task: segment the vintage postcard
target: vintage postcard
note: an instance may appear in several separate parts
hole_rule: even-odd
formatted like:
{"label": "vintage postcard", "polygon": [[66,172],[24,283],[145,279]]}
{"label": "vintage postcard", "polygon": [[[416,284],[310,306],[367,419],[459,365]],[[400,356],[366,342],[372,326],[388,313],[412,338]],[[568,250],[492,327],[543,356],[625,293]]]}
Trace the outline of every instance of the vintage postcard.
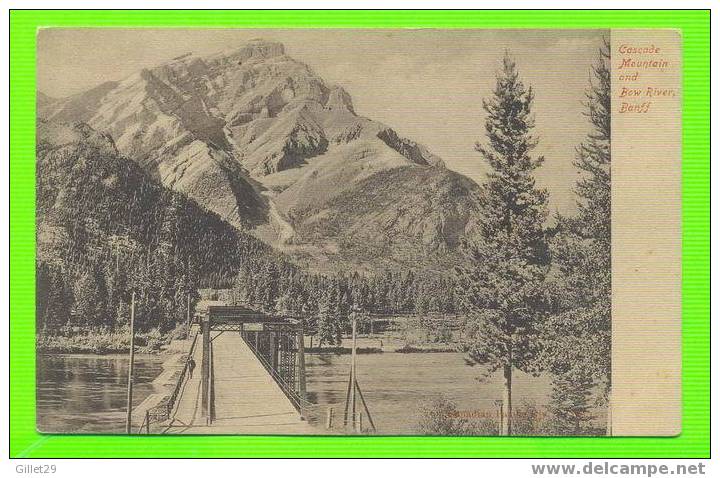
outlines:
{"label": "vintage postcard", "polygon": [[680,247],[681,35],[671,30],[587,30],[73,29],[45,28],[37,35],[36,264],[37,429],[43,433],[101,434],[671,436],[681,432]]}

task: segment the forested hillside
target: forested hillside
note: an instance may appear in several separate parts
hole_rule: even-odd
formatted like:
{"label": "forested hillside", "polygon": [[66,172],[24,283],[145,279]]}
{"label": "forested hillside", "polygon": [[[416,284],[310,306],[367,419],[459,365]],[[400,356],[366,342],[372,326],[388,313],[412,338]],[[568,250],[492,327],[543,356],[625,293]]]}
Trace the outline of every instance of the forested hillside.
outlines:
{"label": "forested hillside", "polygon": [[256,238],[240,231],[182,194],[168,189],[147,175],[136,163],[120,156],[111,137],[99,133],[83,123],[72,126],[41,121],[38,126],[37,145],[37,292],[37,330],[49,334],[69,328],[112,330],[127,323],[130,293],[136,291],[138,312],[137,325],[140,332],[158,328],[162,334],[185,322],[188,296],[194,306],[198,287],[234,287],[237,300],[271,312],[309,315],[310,325],[318,328],[326,343],[333,343],[345,328],[350,312],[454,312],[453,285],[451,278],[408,271],[401,273],[388,271],[370,276],[337,274],[323,275],[303,271]]}
{"label": "forested hillside", "polygon": [[187,296],[195,297],[197,288],[219,286],[231,282],[241,258],[271,254],[269,248],[253,237],[238,231],[182,194],[169,190],[150,178],[135,163],[120,156],[111,138],[96,132],[84,124],[70,126],[41,122],[38,127],[37,146],[37,191],[38,287],[37,318],[39,329],[62,326],[114,326],[127,320],[127,306],[130,290],[136,290],[138,299],[140,329],[156,327],[166,331],[185,315]]}
{"label": "forested hillside", "polygon": [[[390,126],[356,114],[350,95],[340,86],[329,83],[307,65],[287,54],[283,45],[273,41],[253,40],[241,45],[228,45],[229,50],[204,57],[189,53],[135,73],[121,81],[108,82],[87,91],[64,98],[39,97],[38,117],[57,122],[83,122],[112,136],[119,152],[164,186],[179,191],[239,229],[253,234],[282,252],[301,267],[323,273],[350,271],[375,274],[390,268],[398,270],[429,267],[446,271],[460,259],[459,243],[472,232],[479,209],[476,183],[445,168],[442,160],[423,145],[402,136]],[[362,199],[362,209],[354,207]]]}

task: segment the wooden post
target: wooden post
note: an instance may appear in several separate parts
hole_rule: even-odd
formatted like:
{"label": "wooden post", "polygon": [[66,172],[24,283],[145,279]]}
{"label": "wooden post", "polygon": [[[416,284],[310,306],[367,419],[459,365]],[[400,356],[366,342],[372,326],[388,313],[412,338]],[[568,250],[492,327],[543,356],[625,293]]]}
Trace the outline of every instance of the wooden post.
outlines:
{"label": "wooden post", "polygon": [[358,422],[357,427],[355,431],[357,432],[362,433],[363,429],[363,414],[364,413],[360,412],[358,414]]}
{"label": "wooden post", "polygon": [[370,412],[358,383],[356,381],[355,386],[356,390],[359,396],[366,414],[370,425],[373,430],[373,431],[377,431]]}
{"label": "wooden post", "polygon": [[504,428],[503,430],[504,421],[503,408],[503,404],[501,400],[498,405],[499,405],[499,435],[503,436]]}
{"label": "wooden post", "polygon": [[132,410],[133,388],[134,362],[134,326],[135,304],[135,293],[133,290],[131,298],[130,321],[130,359],[128,371],[127,398],[126,432],[127,434],[131,434],[132,430]]}
{"label": "wooden post", "polygon": [[355,386],[357,381],[356,374],[356,319],[353,315],[352,324],[352,341],[351,364],[351,387],[350,400],[351,420],[353,429],[356,429],[356,393]]}
{"label": "wooden post", "polygon": [[350,401],[350,396],[352,384],[352,364],[349,377],[347,389],[345,402],[344,413],[343,426],[347,427],[348,421],[348,412]]}
{"label": "wooden post", "polygon": [[504,380],[503,405],[504,413],[502,417],[502,435],[509,436],[512,434],[512,365],[505,365],[503,370]]}
{"label": "wooden post", "polygon": [[612,436],[612,413],[613,409],[612,394],[611,390],[608,395],[607,410],[606,436]]}
{"label": "wooden post", "polygon": [[201,412],[203,416],[207,416],[209,401],[210,358],[210,320],[209,317],[202,321],[203,343],[203,350],[201,370],[201,396],[202,394]]}
{"label": "wooden post", "polygon": [[150,434],[150,425],[149,410],[146,409],[145,414],[146,433],[146,434]]}
{"label": "wooden post", "polygon": [[186,338],[188,338],[189,340],[190,334],[191,321],[190,310],[190,294],[188,294],[187,297],[187,308],[186,315],[187,313],[186,322],[187,322],[186,329]]}
{"label": "wooden post", "polygon": [[210,370],[209,377],[208,396],[207,419],[207,423],[210,424],[214,421],[215,417],[215,401],[214,378],[214,357],[213,346],[210,342],[210,349],[209,366]]}
{"label": "wooden post", "polygon": [[298,393],[301,398],[305,399],[306,393],[305,361],[304,350],[304,326],[301,324],[300,330],[297,336],[297,375]]}
{"label": "wooden post", "polygon": [[330,430],[331,428],[332,430],[333,422],[334,410],[331,406],[327,411],[326,425],[326,429]]}

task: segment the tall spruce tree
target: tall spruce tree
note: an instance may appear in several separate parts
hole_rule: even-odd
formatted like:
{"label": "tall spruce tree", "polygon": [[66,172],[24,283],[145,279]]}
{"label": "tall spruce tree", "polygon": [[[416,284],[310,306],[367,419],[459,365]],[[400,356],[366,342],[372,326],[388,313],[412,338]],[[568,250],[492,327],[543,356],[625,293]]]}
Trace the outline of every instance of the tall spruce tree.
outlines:
{"label": "tall spruce tree", "polygon": [[319,339],[319,348],[324,343],[331,345],[340,345],[337,340],[338,334],[338,327],[340,312],[340,293],[336,278],[326,280],[324,285],[325,289],[320,298],[318,306],[317,332]]}
{"label": "tall spruce tree", "polygon": [[552,418],[548,420],[550,427],[548,431],[554,435],[585,435],[590,430],[587,425],[593,418],[591,402],[590,404],[591,391],[594,381],[587,368],[582,366],[571,366],[563,373],[553,377],[553,383],[549,406],[548,407]]}
{"label": "tall spruce tree", "polygon": [[75,283],[73,289],[75,308],[75,314],[76,318],[73,324],[75,326],[85,326],[93,328],[104,325],[104,301],[105,297],[104,288],[99,276],[94,270],[88,268],[83,272]]}
{"label": "tall spruce tree", "polygon": [[[575,410],[588,408],[591,400],[590,393],[579,393],[580,389],[589,390],[600,383],[605,394],[600,398],[608,399],[611,385],[611,185],[611,130],[609,46],[606,41],[592,70],[585,103],[587,117],[592,129],[578,149],[575,164],[582,174],[575,187],[578,211],[574,217],[557,216],[557,231],[550,243],[553,259],[559,271],[549,283],[554,312],[546,325],[548,367],[554,376],[555,397],[565,397],[551,405],[557,423],[568,427],[557,432],[576,433],[594,418],[590,413],[582,413],[578,424],[566,420]],[[569,401],[566,397],[575,397],[575,402]]]}
{"label": "tall spruce tree", "polygon": [[506,54],[491,98],[482,102],[488,117],[485,123],[487,146],[477,143],[476,148],[488,165],[487,179],[481,190],[482,211],[478,235],[465,243],[466,264],[458,269],[458,295],[468,317],[466,340],[470,359],[489,368],[488,372],[502,371],[504,377],[502,430],[504,434],[512,434],[512,376],[515,369],[530,372],[536,372],[538,324],[544,312],[542,286],[547,270],[548,253],[543,224],[547,216],[547,192],[535,186],[534,172],[543,162],[543,158],[530,155],[538,142],[533,135],[534,117],[532,113],[533,91],[520,80],[515,62]]}

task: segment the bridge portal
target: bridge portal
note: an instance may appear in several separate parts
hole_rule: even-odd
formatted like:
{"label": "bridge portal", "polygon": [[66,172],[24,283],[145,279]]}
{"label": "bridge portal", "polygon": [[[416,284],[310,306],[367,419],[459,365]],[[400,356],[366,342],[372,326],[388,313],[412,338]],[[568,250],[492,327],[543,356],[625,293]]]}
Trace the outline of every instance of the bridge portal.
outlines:
{"label": "bridge portal", "polygon": [[200,346],[194,349],[194,360],[201,365],[199,377],[188,379],[167,432],[202,433],[253,433],[255,427],[272,424],[274,428],[288,428],[288,433],[316,433],[315,429],[302,420],[306,392],[303,319],[275,316],[245,307],[211,303],[199,309],[194,321]]}

